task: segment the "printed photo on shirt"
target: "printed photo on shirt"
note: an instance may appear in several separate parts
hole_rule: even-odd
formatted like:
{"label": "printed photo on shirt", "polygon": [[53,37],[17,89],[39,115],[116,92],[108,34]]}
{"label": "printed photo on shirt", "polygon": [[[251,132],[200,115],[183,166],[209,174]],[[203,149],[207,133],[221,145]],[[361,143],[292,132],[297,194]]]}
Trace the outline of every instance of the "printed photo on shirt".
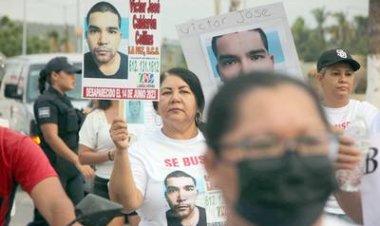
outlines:
{"label": "printed photo on shirt", "polygon": [[187,173],[183,171],[178,170],[170,173],[166,176],[164,180],[165,190],[165,197],[170,209],[165,212],[168,226],[194,225],[201,226],[207,226],[206,210],[204,207],[197,205],[197,199],[200,192],[197,185],[197,181],[194,177]]}

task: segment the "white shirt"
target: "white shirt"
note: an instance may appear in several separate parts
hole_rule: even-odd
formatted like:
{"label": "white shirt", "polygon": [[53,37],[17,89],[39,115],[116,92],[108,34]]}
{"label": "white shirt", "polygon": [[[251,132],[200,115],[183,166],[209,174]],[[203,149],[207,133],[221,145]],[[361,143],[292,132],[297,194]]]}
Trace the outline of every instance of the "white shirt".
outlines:
{"label": "white shirt", "polygon": [[[79,135],[79,143],[91,149],[95,152],[106,152],[115,149],[115,146],[111,138],[109,133],[110,125],[107,121],[106,116],[104,110],[96,109],[87,115],[85,120],[80,130]],[[113,168],[113,161],[107,161],[96,165],[96,169],[95,174],[99,177],[109,179]]]}
{"label": "white shirt", "polygon": [[380,198],[380,112],[375,118],[372,124],[371,131],[371,148],[369,154],[370,159],[367,159],[366,169],[367,171],[362,180],[361,190],[362,198],[362,204],[364,223],[365,226],[376,226],[380,225],[380,210],[379,206]]}
{"label": "white shirt", "polygon": [[224,205],[220,191],[213,188],[208,180],[203,163],[203,155],[206,149],[205,139],[200,131],[195,138],[187,140],[180,140],[172,139],[163,134],[159,128],[149,135],[143,136],[129,148],[129,155],[133,177],[137,187],[141,192],[144,198],[142,206],[137,211],[141,219],[140,226],[158,226],[167,225],[166,215],[166,211],[170,209],[165,197],[165,190],[164,179],[170,173],[174,171],[179,170],[191,175],[196,181],[196,187],[198,191],[198,195],[196,201],[196,205],[206,209],[207,223],[220,222],[224,222]]}
{"label": "white shirt", "polygon": [[[377,108],[371,104],[367,102],[350,99],[349,103],[345,106],[340,108],[334,108],[324,107],[325,112],[327,116],[329,123],[335,127],[342,129],[346,129],[352,120],[354,120],[359,114],[364,118],[369,129],[373,122],[375,115],[379,112]],[[326,204],[325,211],[329,213],[336,214],[345,214],[343,210],[339,206],[334,196],[331,196]]]}
{"label": "white shirt", "polygon": [[341,220],[337,218],[329,216],[330,215],[323,215],[322,220],[322,226],[354,226],[354,225],[347,222]]}

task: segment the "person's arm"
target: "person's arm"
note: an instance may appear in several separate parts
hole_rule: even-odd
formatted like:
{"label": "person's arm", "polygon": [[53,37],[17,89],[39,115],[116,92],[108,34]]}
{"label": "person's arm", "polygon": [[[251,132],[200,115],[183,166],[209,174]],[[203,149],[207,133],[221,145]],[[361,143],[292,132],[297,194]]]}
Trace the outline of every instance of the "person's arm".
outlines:
{"label": "person's arm", "polygon": [[348,216],[358,224],[363,224],[362,206],[361,203],[361,196],[360,192],[349,192],[339,191],[334,194],[334,195],[338,202],[340,206]]}
{"label": "person's arm", "polygon": [[[354,141],[347,137],[341,136],[339,140],[339,151],[337,160],[335,166],[336,169],[347,169],[351,170],[357,165],[360,160],[361,156],[360,151],[354,145]],[[362,208],[361,201],[361,197],[360,192],[346,192],[339,190],[334,194],[340,206],[348,216],[358,224],[363,224]]]}
{"label": "person's arm", "polygon": [[70,149],[58,135],[58,128],[57,124],[51,123],[45,123],[40,126],[41,131],[43,136],[45,140],[51,148],[55,153],[69,161],[76,166],[77,169],[82,173],[84,177],[89,178],[93,178],[94,176],[94,170],[89,166],[80,164],[79,159],[77,154]]}
{"label": "person's arm", "polygon": [[87,116],[79,132],[79,149],[78,153],[81,164],[85,164],[94,165],[103,163],[109,161],[113,161],[114,157],[115,148],[111,148],[108,150],[97,150],[97,147],[102,146],[102,142],[107,142],[105,141],[109,139],[100,139],[100,136],[109,136],[108,123],[107,125],[106,120],[105,113],[101,110],[97,110]]}
{"label": "person's arm", "polygon": [[125,210],[130,211],[137,209],[142,205],[143,199],[143,195],[137,187],[134,181],[133,177],[129,158],[128,153],[128,133],[127,126],[126,122],[122,119],[118,118],[113,121],[110,131],[111,137],[115,144],[116,148],[114,165],[110,180],[109,189],[111,200],[115,200],[123,205]]}
{"label": "person's arm", "polygon": [[81,164],[87,164],[91,165],[94,164],[98,164],[103,163],[107,161],[113,161],[114,159],[115,150],[110,150],[98,152],[96,152],[90,148],[86,146],[81,144],[79,147],[79,159]]}
{"label": "person's arm", "polygon": [[[58,178],[56,177],[49,177],[39,182],[39,183],[34,186],[30,194],[35,206],[41,213],[50,225],[55,226],[66,226],[70,222],[75,219],[74,207],[72,203],[67,196],[62,187]],[[81,225],[79,224],[73,224],[76,225]]]}

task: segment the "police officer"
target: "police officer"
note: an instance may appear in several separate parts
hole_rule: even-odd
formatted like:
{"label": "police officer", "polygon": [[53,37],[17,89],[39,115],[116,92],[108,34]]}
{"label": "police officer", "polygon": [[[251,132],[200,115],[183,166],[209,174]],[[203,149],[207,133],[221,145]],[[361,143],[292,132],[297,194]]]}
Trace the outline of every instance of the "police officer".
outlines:
{"label": "police officer", "polygon": [[[34,105],[34,115],[36,120],[38,133],[41,139],[41,146],[47,155],[51,163],[57,172],[64,188],[67,194],[74,204],[77,204],[84,196],[82,175],[90,180],[94,175],[94,171],[90,166],[80,164],[77,153],[79,136],[78,135],[82,119],[79,114],[73,106],[69,98],[65,93],[75,88],[75,73],[81,73],[81,69],[75,67],[69,63],[67,57],[55,57],[48,62],[44,69],[40,72],[39,83],[39,89],[41,94],[36,101]],[[48,225],[45,221],[35,208],[34,221],[29,225]],[[49,86],[45,92],[45,86],[47,82]]]}

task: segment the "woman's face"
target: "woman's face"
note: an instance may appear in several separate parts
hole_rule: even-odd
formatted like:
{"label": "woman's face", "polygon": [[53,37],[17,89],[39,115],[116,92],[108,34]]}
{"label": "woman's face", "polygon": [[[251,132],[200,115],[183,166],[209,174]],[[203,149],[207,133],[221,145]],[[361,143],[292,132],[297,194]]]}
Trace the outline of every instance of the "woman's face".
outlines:
{"label": "woman's face", "polygon": [[160,91],[160,98],[157,111],[161,117],[163,121],[164,126],[168,126],[166,125],[175,123],[174,124],[186,122],[193,123],[195,124],[195,117],[197,110],[197,105],[194,93],[192,91],[187,83],[179,77],[175,75],[168,75],[165,79],[161,84]]}
{"label": "woman's face", "polygon": [[[237,120],[234,128],[225,134],[222,138],[222,142],[226,144],[235,144],[248,139],[272,136],[277,137],[286,141],[292,141],[302,136],[310,136],[327,132],[326,127],[321,118],[310,96],[306,95],[305,91],[291,85],[283,85],[277,88],[267,89],[261,89],[248,93],[240,99],[237,108]],[[220,164],[208,164],[214,161],[206,161],[205,165],[208,170],[209,175],[215,179],[217,187],[221,188],[225,196],[228,206],[234,206],[236,201],[239,196],[239,181],[237,167],[220,162]],[[262,159],[276,155],[282,155],[287,149],[280,149],[280,152],[259,152],[249,151],[239,148],[231,148],[223,150],[221,159],[236,163],[243,159]]]}
{"label": "woman's face", "polygon": [[62,71],[58,72],[53,72],[54,81],[55,79],[53,86],[55,83],[56,88],[63,92],[69,91],[75,88],[75,76],[77,76],[73,73],[65,72],[66,71]]}

